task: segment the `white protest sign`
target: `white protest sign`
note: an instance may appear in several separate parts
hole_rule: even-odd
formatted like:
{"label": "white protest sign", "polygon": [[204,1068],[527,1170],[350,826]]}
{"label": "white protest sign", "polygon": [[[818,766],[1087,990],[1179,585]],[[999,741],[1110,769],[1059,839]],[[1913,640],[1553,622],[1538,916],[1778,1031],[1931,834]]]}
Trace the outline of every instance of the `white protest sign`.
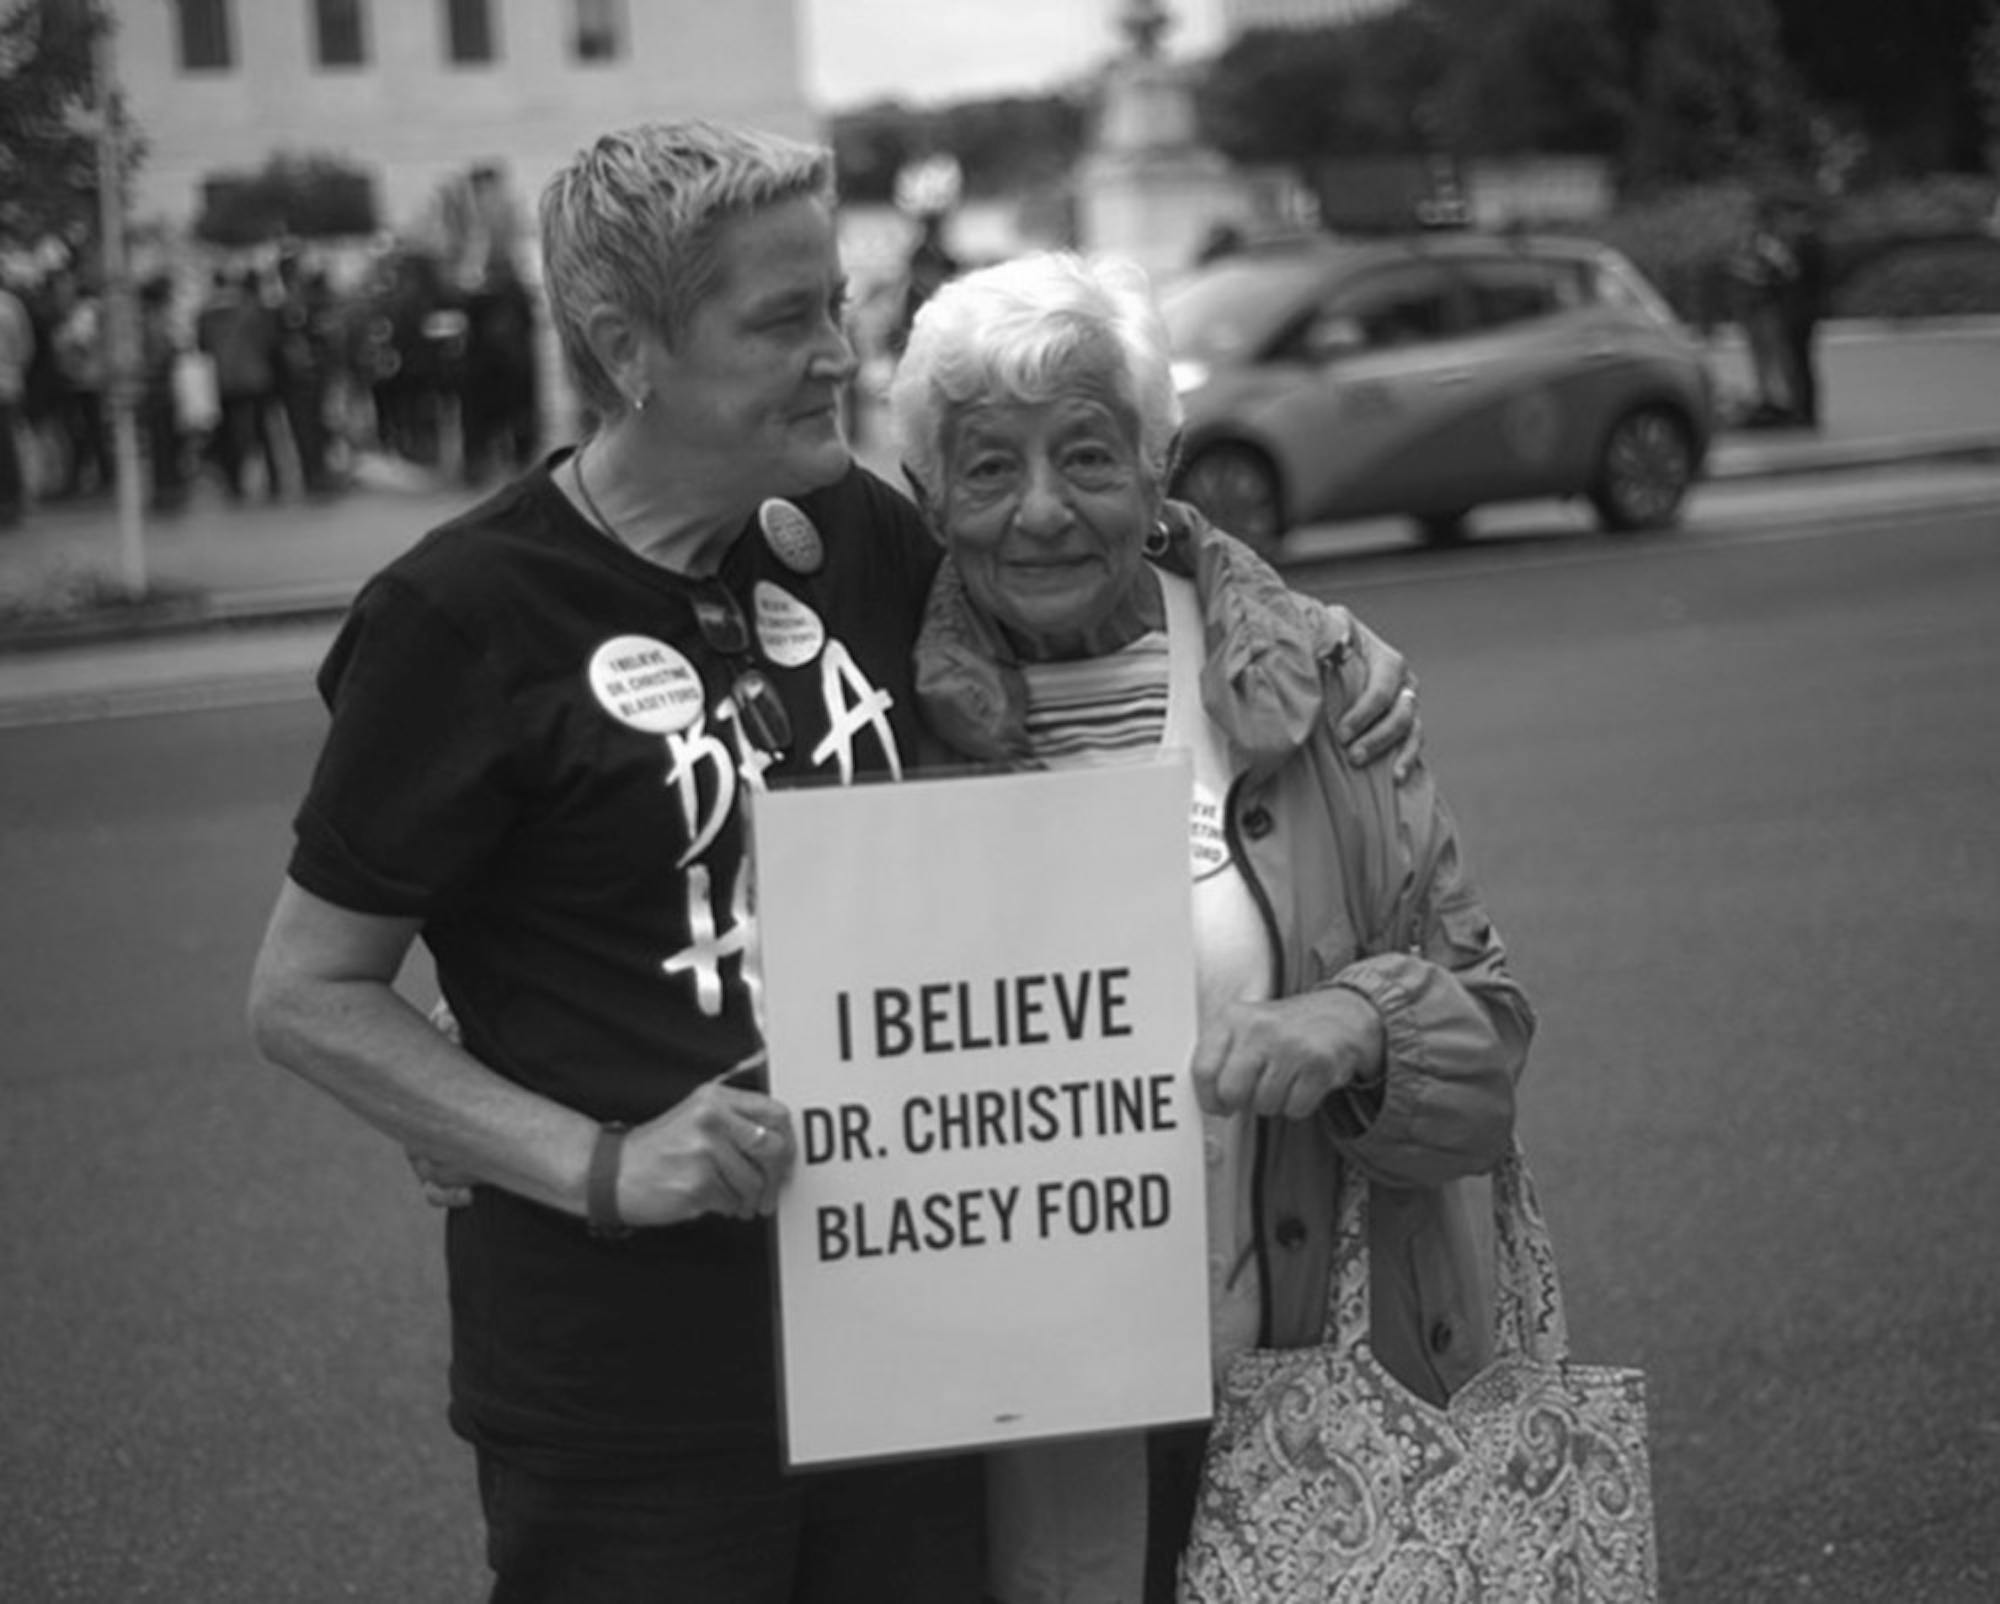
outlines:
{"label": "white protest sign", "polygon": [[1210,1411],[1203,1142],[1187,1070],[1196,1027],[1188,868],[1189,768],[1181,759],[1076,771],[931,779],[896,785],[775,791],[752,802],[771,1091],[794,1111],[800,1161],[778,1207],[779,1322],[788,1455],[794,1465],[961,1448],[1202,1418]]}

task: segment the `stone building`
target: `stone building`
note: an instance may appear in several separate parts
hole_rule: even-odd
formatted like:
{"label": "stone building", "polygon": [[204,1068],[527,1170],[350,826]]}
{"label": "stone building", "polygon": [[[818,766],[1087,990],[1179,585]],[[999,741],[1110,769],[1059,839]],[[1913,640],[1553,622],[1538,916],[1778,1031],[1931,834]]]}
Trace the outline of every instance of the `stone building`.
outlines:
{"label": "stone building", "polygon": [[136,220],[185,226],[198,212],[206,178],[258,170],[275,152],[333,156],[370,173],[383,225],[406,227],[429,205],[442,182],[479,164],[497,168],[529,203],[556,166],[603,129],[651,117],[699,113],[810,138],[819,128],[804,91],[797,0],[106,0],[115,18],[118,74],[147,149],[131,208]]}

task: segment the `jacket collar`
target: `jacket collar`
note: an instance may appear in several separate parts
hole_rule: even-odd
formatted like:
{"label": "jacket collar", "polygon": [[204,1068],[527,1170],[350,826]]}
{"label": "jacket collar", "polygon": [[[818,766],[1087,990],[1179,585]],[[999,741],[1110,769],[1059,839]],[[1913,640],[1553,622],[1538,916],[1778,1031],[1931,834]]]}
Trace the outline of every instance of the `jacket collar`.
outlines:
{"label": "jacket collar", "polygon": [[[1344,618],[1289,590],[1280,576],[1243,544],[1217,530],[1190,505],[1169,502],[1165,511],[1166,547],[1156,565],[1193,578],[1203,617],[1205,654],[1201,682],[1204,707],[1254,771],[1272,767],[1305,742],[1323,717],[1326,695],[1321,663],[1339,661],[1348,645]],[[933,584],[914,656],[919,705],[933,733],[969,759],[1021,766],[1031,763],[1025,729],[1026,689],[1019,663],[1000,628],[973,605],[955,566],[947,556]]]}

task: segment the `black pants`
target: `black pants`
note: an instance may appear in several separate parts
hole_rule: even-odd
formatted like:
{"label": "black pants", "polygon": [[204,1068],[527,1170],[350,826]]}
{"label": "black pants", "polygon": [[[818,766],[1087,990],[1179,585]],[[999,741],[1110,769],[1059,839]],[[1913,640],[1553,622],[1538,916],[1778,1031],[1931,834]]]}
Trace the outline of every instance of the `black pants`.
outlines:
{"label": "black pants", "polygon": [[1820,415],[1820,387],[1815,353],[1816,319],[1791,317],[1782,324],[1782,347],[1786,383],[1795,419],[1810,427],[1818,427]]}
{"label": "black pants", "polygon": [[297,460],[303,489],[310,494],[329,489],[328,434],[324,419],[326,383],[314,374],[287,379],[282,390],[283,410]]}
{"label": "black pants", "polygon": [[1152,1430],[1147,1435],[1147,1547],[1144,1580],[1144,1604],[1175,1604],[1179,1561],[1190,1533],[1200,1486],[1202,1468],[1210,1427],[1205,1423]]}
{"label": "black pants", "polygon": [[479,1479],[488,1532],[488,1560],[496,1578],[491,1604],[943,1604],[979,1604],[982,1587],[983,1480],[977,1459],[925,1460],[785,1475],[774,1462],[702,1462],[675,1474],[632,1480],[555,1478],[525,1471],[480,1453]]}
{"label": "black pants", "polygon": [[68,460],[63,489],[65,495],[78,495],[87,488],[107,492],[114,483],[115,474],[101,393],[93,390],[78,389],[69,391],[63,400],[61,420],[68,452]]}
{"label": "black pants", "polygon": [[211,436],[210,453],[232,499],[243,495],[245,467],[253,454],[262,462],[267,495],[274,499],[282,492],[283,481],[271,417],[273,402],[264,393],[224,395],[220,401],[221,414]]}
{"label": "black pants", "polygon": [[23,511],[26,494],[24,466],[20,449],[21,407],[14,401],[0,400],[0,524],[11,524],[19,520]]}
{"label": "black pants", "polygon": [[140,419],[144,431],[150,475],[152,504],[155,510],[166,511],[178,508],[185,501],[186,487],[183,454],[185,443],[174,396],[170,388],[156,386],[148,389],[141,400]]}

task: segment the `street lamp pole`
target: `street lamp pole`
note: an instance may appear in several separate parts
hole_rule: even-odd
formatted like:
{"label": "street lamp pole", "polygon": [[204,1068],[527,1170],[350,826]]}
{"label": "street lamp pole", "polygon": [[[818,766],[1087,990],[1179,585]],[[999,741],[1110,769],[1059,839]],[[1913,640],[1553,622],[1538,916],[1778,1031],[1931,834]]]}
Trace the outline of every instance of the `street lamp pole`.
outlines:
{"label": "street lamp pole", "polygon": [[104,343],[115,469],[121,583],[129,598],[141,598],[147,589],[141,476],[136,414],[142,380],[137,311],[126,250],[123,175],[123,142],[116,100],[116,68],[111,17],[98,17],[91,42],[97,118],[98,169],[103,286]]}

